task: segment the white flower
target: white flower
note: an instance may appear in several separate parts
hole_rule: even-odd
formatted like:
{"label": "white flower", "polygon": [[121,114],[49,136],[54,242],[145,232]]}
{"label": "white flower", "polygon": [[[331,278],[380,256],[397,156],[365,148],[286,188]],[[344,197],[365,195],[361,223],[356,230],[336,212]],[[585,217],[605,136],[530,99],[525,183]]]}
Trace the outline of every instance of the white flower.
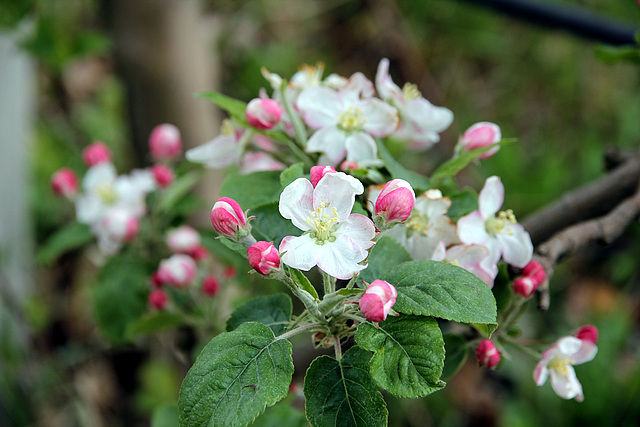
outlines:
{"label": "white flower", "polygon": [[306,150],[310,152],[321,152],[320,164],[325,165],[336,166],[344,159],[354,162],[363,167],[374,166],[381,164],[377,157],[377,149],[374,137],[384,137],[395,131],[398,125],[398,112],[393,106],[371,96],[363,76],[356,73],[340,91],[324,86],[315,86],[304,89],[299,95],[296,105],[307,125],[316,131],[308,140]]}
{"label": "white flower", "polygon": [[450,126],[453,120],[453,114],[448,108],[435,106],[423,97],[415,84],[405,84],[402,89],[393,82],[389,74],[389,59],[383,58],[379,65],[376,76],[376,87],[381,98],[398,108],[401,120],[399,129],[393,136],[410,142],[410,148],[420,150],[428,148],[440,139],[439,134]]}
{"label": "white flower", "polygon": [[542,358],[535,368],[533,376],[535,383],[539,386],[543,385],[550,375],[552,388],[557,395],[565,399],[570,399],[574,398],[578,401],[584,401],[582,387],[576,376],[573,366],[587,362],[593,359],[597,352],[597,347],[592,341],[584,340],[571,336],[567,336],[560,339],[550,348],[544,352]]}
{"label": "white flower", "polygon": [[298,237],[290,236],[285,237],[279,247],[282,262],[294,268],[307,271],[316,265],[326,273],[339,279],[349,279],[367,266],[358,264],[366,259],[369,248],[373,246],[372,240],[375,235],[375,227],[372,221],[364,215],[350,213],[357,195],[361,194],[364,190],[360,181],[343,173],[327,173],[314,188],[310,181],[304,178],[299,178],[285,188],[280,197],[279,210],[282,216],[291,220],[295,226],[306,233]]}
{"label": "white flower", "polygon": [[477,276],[486,283],[489,287],[493,286],[494,277],[497,275],[497,266],[495,263],[491,264],[486,263],[489,256],[489,249],[484,246],[478,245],[454,245],[447,249],[444,241],[441,241],[436,248],[432,256],[432,260],[446,262],[461,267]]}
{"label": "white flower", "polygon": [[517,223],[512,210],[500,211],[504,198],[504,188],[499,177],[494,176],[487,179],[479,195],[478,203],[479,209],[463,217],[458,220],[458,234],[462,242],[466,244],[478,244],[487,246],[491,252],[490,259],[496,262],[502,257],[508,264],[523,268],[531,260],[533,252],[533,246],[529,235],[521,225]]}

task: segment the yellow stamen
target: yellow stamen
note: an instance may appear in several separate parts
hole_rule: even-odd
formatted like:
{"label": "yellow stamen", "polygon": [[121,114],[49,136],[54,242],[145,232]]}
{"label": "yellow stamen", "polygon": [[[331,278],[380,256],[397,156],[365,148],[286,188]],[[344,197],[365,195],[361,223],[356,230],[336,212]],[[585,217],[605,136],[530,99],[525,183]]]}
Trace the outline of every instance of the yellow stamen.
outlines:
{"label": "yellow stamen", "polygon": [[333,207],[330,214],[325,213],[325,209],[329,208],[329,204],[321,203],[319,207],[313,212],[312,211],[309,217],[305,220],[312,228],[310,235],[315,239],[317,244],[323,245],[327,240],[331,242],[336,240],[332,234],[338,221],[338,213],[336,207]]}
{"label": "yellow stamen", "polygon": [[405,224],[407,228],[413,232],[426,236],[427,235],[432,224],[430,224],[427,216],[416,212],[413,212],[408,219]]}
{"label": "yellow stamen", "polygon": [[416,84],[410,83],[405,83],[405,84],[402,89],[403,95],[406,101],[409,101],[413,99],[420,98],[422,97],[422,95],[418,88]]}
{"label": "yellow stamen", "polygon": [[354,131],[361,130],[364,125],[366,121],[363,117],[363,111],[358,108],[350,107],[349,109],[341,114],[338,121],[338,127],[345,131]]}
{"label": "yellow stamen", "polygon": [[116,195],[115,191],[111,185],[103,185],[96,188],[96,192],[101,199],[105,205],[111,205],[115,203],[117,199],[117,195]]}
{"label": "yellow stamen", "polygon": [[498,212],[495,217],[487,219],[485,222],[485,226],[489,234],[493,235],[500,234],[504,234],[513,235],[513,231],[509,225],[516,223],[516,218],[512,210],[508,209],[509,210]]}
{"label": "yellow stamen", "polygon": [[576,362],[565,355],[564,357],[556,356],[550,361],[548,365],[549,369],[552,369],[562,376],[567,376],[569,373],[568,366],[572,365]]}

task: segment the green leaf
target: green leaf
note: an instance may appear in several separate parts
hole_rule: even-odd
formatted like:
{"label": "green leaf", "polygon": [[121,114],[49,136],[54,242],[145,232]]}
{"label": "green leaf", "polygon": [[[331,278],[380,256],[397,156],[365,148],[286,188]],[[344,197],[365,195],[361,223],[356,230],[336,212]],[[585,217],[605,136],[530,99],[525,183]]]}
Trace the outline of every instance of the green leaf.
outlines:
{"label": "green leaf", "polygon": [[284,333],[287,325],[291,318],[292,312],[292,303],[289,296],[280,293],[273,295],[257,297],[246,302],[236,309],[227,321],[226,328],[228,332],[236,329],[245,322],[256,321],[271,328],[273,332],[276,336]]}
{"label": "green leaf", "polygon": [[305,416],[301,412],[285,402],[281,402],[269,408],[263,414],[258,417],[252,425],[252,427],[304,427],[308,425]]}
{"label": "green leaf", "polygon": [[233,119],[242,124],[247,125],[245,114],[247,104],[239,100],[229,97],[218,92],[207,92],[205,93],[198,93],[197,96],[211,100],[228,113]]}
{"label": "green leaf", "polygon": [[497,328],[498,325],[495,323],[484,324],[478,323],[471,323],[470,326],[471,326],[475,329],[485,338],[490,338],[493,333]]}
{"label": "green leaf", "polygon": [[372,354],[355,345],[345,353],[340,361],[328,356],[320,356],[312,362],[306,373],[303,390],[306,400],[305,411],[308,420],[313,427],[335,427],[339,426],[374,427],[382,427],[387,425],[387,412],[384,400],[369,372],[369,361]]}
{"label": "green leaf", "polygon": [[350,289],[342,288],[344,289],[339,289],[336,293],[339,295],[343,296],[347,296],[358,295],[364,293],[365,291],[364,289],[356,288]]}
{"label": "green leaf", "polygon": [[121,254],[111,258],[107,264],[102,268],[97,284],[93,289],[93,305],[94,315],[97,325],[104,336],[110,341],[116,344],[124,343],[129,339],[128,330],[148,309],[147,297],[148,293],[148,282],[152,269],[145,267],[137,258]]}
{"label": "green leaf", "polygon": [[443,337],[437,322],[431,317],[401,315],[403,316],[390,316],[384,321],[379,323],[377,328],[369,323],[359,324],[355,337],[357,344],[366,349],[374,352],[371,362],[370,371],[373,378],[379,386],[398,397],[413,398],[425,396],[439,390],[445,386],[444,382],[440,380],[445,358],[445,351]]}
{"label": "green leaf", "polygon": [[147,314],[147,315],[136,320],[127,328],[127,336],[132,337],[136,335],[151,334],[176,328],[185,324],[185,320],[183,316],[175,313],[161,311]]}
{"label": "green leaf", "polygon": [[445,334],[443,338],[446,352],[446,356],[442,373],[442,378],[448,380],[454,376],[464,364],[467,359],[469,352],[468,342],[460,336],[455,334]]}
{"label": "green leaf", "polygon": [[425,260],[407,262],[397,266],[384,276],[384,279],[395,286],[399,295],[393,308],[396,312],[437,317],[464,323],[496,324],[496,303],[492,293],[488,286],[475,275],[457,266],[441,262]]}
{"label": "green leaf", "polygon": [[289,269],[292,280],[301,288],[311,294],[314,298],[318,299],[319,297],[317,292],[307,277],[300,271],[293,268]]}
{"label": "green leaf", "polygon": [[386,168],[394,179],[402,179],[410,183],[416,193],[417,194],[428,189],[432,188],[432,185],[427,177],[406,169],[394,159],[385,146],[382,140],[376,138],[379,155],[383,161]]}
{"label": "green leaf", "polygon": [[160,193],[160,198],[158,202],[158,210],[161,212],[166,212],[171,210],[184,198],[185,198],[194,187],[202,178],[202,173],[199,171],[192,171],[180,177],[169,187]]}
{"label": "green leaf", "polygon": [[304,176],[304,172],[303,163],[296,163],[281,172],[280,177],[280,182],[283,189],[295,180]]}
{"label": "green leaf", "polygon": [[411,257],[404,247],[400,243],[388,236],[382,236],[377,242],[371,252],[367,262],[367,268],[360,273],[359,279],[369,283],[377,279],[381,279],[392,267],[411,260]]}
{"label": "green leaf", "polygon": [[279,197],[282,190],[279,171],[263,171],[245,175],[235,172],[229,174],[223,183],[220,192],[222,196],[230,197],[240,204],[243,210],[251,209],[252,210],[262,205],[279,201]]}
{"label": "green leaf", "polygon": [[454,221],[456,221],[463,216],[478,209],[478,195],[471,189],[467,188],[448,196],[451,201],[451,206],[446,214]]}
{"label": "green leaf", "polygon": [[59,256],[67,252],[81,247],[93,241],[94,237],[90,230],[89,226],[85,224],[77,222],[73,222],[64,228],[60,229],[47,240],[37,254],[37,261],[46,266],[51,266]]}
{"label": "green leaf", "polygon": [[287,395],[294,368],[291,354],[292,346],[288,340],[276,338],[271,329],[257,322],[248,322],[241,325],[234,331],[223,333],[212,339],[203,349],[183,381],[178,401],[180,425],[184,427],[189,426],[244,426],[250,423],[269,406],[273,405]]}
{"label": "green leaf", "polygon": [[174,404],[166,404],[156,408],[153,412],[151,420],[151,427],[179,427],[178,406]]}
{"label": "green leaf", "polygon": [[516,141],[515,139],[512,138],[508,139],[503,139],[499,142],[486,147],[483,147],[461,152],[459,155],[442,164],[431,176],[431,185],[435,188],[439,187],[442,182],[447,178],[455,176],[458,172],[466,167],[470,163],[486,152],[492,149],[496,146],[501,146]]}
{"label": "green leaf", "polygon": [[303,232],[295,227],[291,221],[285,218],[279,213],[278,202],[273,202],[259,207],[252,210],[251,214],[258,217],[252,221],[252,232],[257,239],[272,242],[277,248],[280,244],[281,240],[286,236],[292,235],[297,236]]}

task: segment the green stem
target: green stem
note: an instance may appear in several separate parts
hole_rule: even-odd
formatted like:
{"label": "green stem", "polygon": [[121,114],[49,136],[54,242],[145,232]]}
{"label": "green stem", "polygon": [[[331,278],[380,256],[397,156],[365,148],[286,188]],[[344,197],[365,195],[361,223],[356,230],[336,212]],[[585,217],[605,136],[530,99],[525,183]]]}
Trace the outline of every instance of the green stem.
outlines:
{"label": "green stem", "polygon": [[335,337],[334,336],[335,341],[334,346],[336,358],[339,362],[342,358],[342,351],[340,342],[339,338]]}
{"label": "green stem", "polygon": [[299,115],[295,112],[292,106],[290,101],[286,95],[285,90],[287,86],[287,81],[283,80],[280,90],[282,102],[288,115],[293,127],[295,133],[296,139],[296,143],[300,149],[305,149],[307,142],[307,137],[305,128],[301,120]]}
{"label": "green stem", "polygon": [[335,292],[336,283],[336,279],[323,271],[322,273],[324,289],[324,295],[323,297],[334,292]]}
{"label": "green stem", "polygon": [[284,333],[275,338],[277,339],[275,340],[287,339],[290,337],[300,333],[306,331],[319,328],[319,325],[315,324],[307,324],[297,328]]}
{"label": "green stem", "polygon": [[506,335],[501,335],[500,338],[517,349],[526,354],[536,359],[540,359],[540,353],[527,347],[524,345],[518,342],[512,338]]}
{"label": "green stem", "polygon": [[308,310],[305,309],[293,322],[291,325],[289,325],[287,329],[292,330],[305,318],[308,317],[309,313]]}
{"label": "green stem", "polygon": [[524,312],[526,307],[526,299],[519,297],[515,304],[513,309],[506,318],[504,322],[501,326],[505,332],[511,328]]}

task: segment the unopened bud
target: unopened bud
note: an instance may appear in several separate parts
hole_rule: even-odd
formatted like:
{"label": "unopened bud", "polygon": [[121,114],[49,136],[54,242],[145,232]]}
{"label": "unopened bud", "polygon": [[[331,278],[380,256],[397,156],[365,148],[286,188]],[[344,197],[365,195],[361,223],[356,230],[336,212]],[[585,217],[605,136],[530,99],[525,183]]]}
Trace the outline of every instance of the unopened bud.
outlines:
{"label": "unopened bud", "polygon": [[170,250],[174,253],[180,253],[187,254],[191,251],[200,246],[201,241],[200,234],[192,227],[188,225],[183,225],[170,231],[167,236],[167,244]]}
{"label": "unopened bud", "polygon": [[382,280],[374,280],[367,288],[365,292],[361,298],[359,303],[360,309],[364,316],[369,320],[375,322],[380,322],[385,320],[396,300],[397,296],[397,292],[395,287],[387,282]]}
{"label": "unopened bud", "polygon": [[111,162],[111,151],[104,143],[100,142],[95,142],[85,148],[82,153],[82,157],[85,164],[90,167],[100,163],[107,162]]}
{"label": "unopened bud", "polygon": [[591,325],[585,325],[578,330],[575,336],[579,339],[583,341],[587,341],[596,344],[598,340],[598,330],[595,326]]}
{"label": "unopened bud", "polygon": [[207,249],[203,246],[202,245],[198,245],[198,246],[190,250],[187,254],[192,257],[195,261],[199,262],[204,260],[208,258],[209,257],[209,253]]}
{"label": "unopened bud", "polygon": [[149,138],[149,147],[151,155],[155,160],[171,160],[177,158],[182,153],[182,142],[180,132],[177,127],[171,124],[162,124],[155,127],[152,131]]}
{"label": "unopened bud", "polygon": [[517,278],[513,282],[513,290],[516,294],[526,298],[529,298],[546,279],[546,274],[540,263],[532,261],[526,265],[522,271],[523,275]]}
{"label": "unopened bud", "polygon": [[105,215],[102,221],[102,225],[104,229],[108,234],[110,239],[117,242],[131,241],[137,236],[139,229],[139,219],[131,212],[125,208],[115,207],[109,210]]}
{"label": "unopened bud", "polygon": [[[458,148],[467,151],[479,148],[487,147],[501,141],[501,131],[499,126],[493,123],[487,122],[480,122],[473,125],[465,131],[458,143]],[[499,147],[495,147],[479,156],[482,160],[488,158],[494,155],[499,149]]]}
{"label": "unopened bud", "polygon": [[282,113],[282,108],[277,101],[267,98],[255,98],[248,103],[245,112],[246,119],[251,126],[259,130],[266,130],[271,129],[280,121]]}
{"label": "unopened bud", "polygon": [[218,292],[220,288],[220,283],[218,279],[213,276],[206,276],[203,281],[202,286],[202,290],[205,295],[210,296],[215,296]]}
{"label": "unopened bud", "polygon": [[334,167],[328,166],[313,166],[310,171],[310,181],[314,188],[315,188],[320,180],[328,173],[335,173],[337,172]]}
{"label": "unopened bud", "polygon": [[161,281],[179,287],[185,287],[191,284],[195,278],[197,270],[197,267],[194,260],[189,256],[182,254],[176,254],[162,261],[158,269],[158,274]]}
{"label": "unopened bud", "polygon": [[479,343],[475,354],[476,358],[480,364],[488,368],[492,368],[498,365],[501,359],[501,356],[494,343],[490,339],[485,339]]}
{"label": "unopened bud", "polygon": [[375,204],[376,225],[385,229],[387,225],[396,222],[403,222],[407,220],[410,215],[415,203],[415,194],[410,184],[404,180],[398,179],[394,179],[387,183],[378,197]]}
{"label": "unopened bud", "polygon": [[149,304],[152,308],[157,310],[161,310],[165,309],[169,301],[169,297],[163,290],[159,289],[155,289],[150,292],[148,299]]}
{"label": "unopened bud", "polygon": [[278,251],[272,243],[265,241],[259,241],[248,248],[247,252],[249,263],[256,271],[265,276],[279,269],[280,265],[280,259]]}
{"label": "unopened bud", "polygon": [[51,179],[51,186],[53,191],[57,196],[71,198],[77,194],[78,190],[78,182],[76,174],[70,168],[62,168],[54,173]]}
{"label": "unopened bud", "polygon": [[211,219],[214,229],[221,235],[235,239],[239,239],[249,234],[250,230],[248,225],[246,216],[239,204],[233,199],[226,197],[221,197],[214,205],[211,212]]}
{"label": "unopened bud", "polygon": [[537,281],[539,285],[545,282],[547,277],[546,273],[544,269],[540,263],[535,261],[531,261],[523,268],[522,275],[532,277]]}
{"label": "unopened bud", "polygon": [[174,182],[175,176],[173,170],[169,167],[163,164],[155,164],[151,169],[152,174],[155,181],[159,188],[165,188],[169,186]]}

